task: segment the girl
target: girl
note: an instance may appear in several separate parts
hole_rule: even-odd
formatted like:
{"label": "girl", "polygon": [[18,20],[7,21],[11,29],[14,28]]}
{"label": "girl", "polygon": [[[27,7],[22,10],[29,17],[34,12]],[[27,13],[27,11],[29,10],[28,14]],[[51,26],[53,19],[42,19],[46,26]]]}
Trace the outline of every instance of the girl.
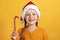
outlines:
{"label": "girl", "polygon": [[24,27],[24,28],[19,30],[18,32],[14,31],[13,31],[12,35],[12,39],[15,40],[48,40],[48,37],[46,31],[42,28],[38,27],[38,21],[40,17],[40,12],[37,6],[30,1],[26,6],[24,6],[22,14],[21,21],[24,21],[25,26]]}

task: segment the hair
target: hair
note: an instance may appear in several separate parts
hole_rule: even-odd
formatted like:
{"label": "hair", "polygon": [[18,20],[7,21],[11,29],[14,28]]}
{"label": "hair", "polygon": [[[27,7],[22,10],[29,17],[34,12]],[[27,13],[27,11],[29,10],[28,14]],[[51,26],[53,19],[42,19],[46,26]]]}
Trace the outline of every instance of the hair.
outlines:
{"label": "hair", "polygon": [[[24,20],[24,28],[28,27],[26,25],[27,23],[25,19]],[[38,22],[36,22],[36,26],[38,26]]]}

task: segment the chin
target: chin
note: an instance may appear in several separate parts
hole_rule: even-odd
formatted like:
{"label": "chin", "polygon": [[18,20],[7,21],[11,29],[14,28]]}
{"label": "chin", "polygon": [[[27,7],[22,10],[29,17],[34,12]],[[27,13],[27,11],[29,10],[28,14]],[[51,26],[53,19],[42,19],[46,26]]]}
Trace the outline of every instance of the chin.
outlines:
{"label": "chin", "polygon": [[30,26],[31,25],[35,24],[35,22],[29,22]]}

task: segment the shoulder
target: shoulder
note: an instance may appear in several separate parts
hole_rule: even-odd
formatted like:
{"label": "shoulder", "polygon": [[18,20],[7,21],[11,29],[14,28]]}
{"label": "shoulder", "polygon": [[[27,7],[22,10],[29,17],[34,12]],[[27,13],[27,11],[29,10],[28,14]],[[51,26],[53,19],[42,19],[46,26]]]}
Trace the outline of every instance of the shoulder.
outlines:
{"label": "shoulder", "polygon": [[43,33],[47,33],[46,29],[42,28],[43,27],[38,27],[38,30]]}
{"label": "shoulder", "polygon": [[45,29],[41,27],[36,27],[39,29],[37,30],[44,31]]}
{"label": "shoulder", "polygon": [[43,39],[45,40],[49,40],[47,30],[43,28],[39,27],[39,29],[42,33],[43,35]]}
{"label": "shoulder", "polygon": [[25,28],[21,28],[17,31],[18,33],[19,35],[24,29]]}

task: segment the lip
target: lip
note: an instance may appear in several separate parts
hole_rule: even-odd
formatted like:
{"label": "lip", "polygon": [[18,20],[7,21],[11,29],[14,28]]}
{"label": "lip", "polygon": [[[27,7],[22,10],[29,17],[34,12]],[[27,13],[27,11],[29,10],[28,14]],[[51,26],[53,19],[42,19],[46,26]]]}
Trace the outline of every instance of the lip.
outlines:
{"label": "lip", "polygon": [[36,19],[30,19],[32,20],[28,20],[30,21],[34,21]]}

